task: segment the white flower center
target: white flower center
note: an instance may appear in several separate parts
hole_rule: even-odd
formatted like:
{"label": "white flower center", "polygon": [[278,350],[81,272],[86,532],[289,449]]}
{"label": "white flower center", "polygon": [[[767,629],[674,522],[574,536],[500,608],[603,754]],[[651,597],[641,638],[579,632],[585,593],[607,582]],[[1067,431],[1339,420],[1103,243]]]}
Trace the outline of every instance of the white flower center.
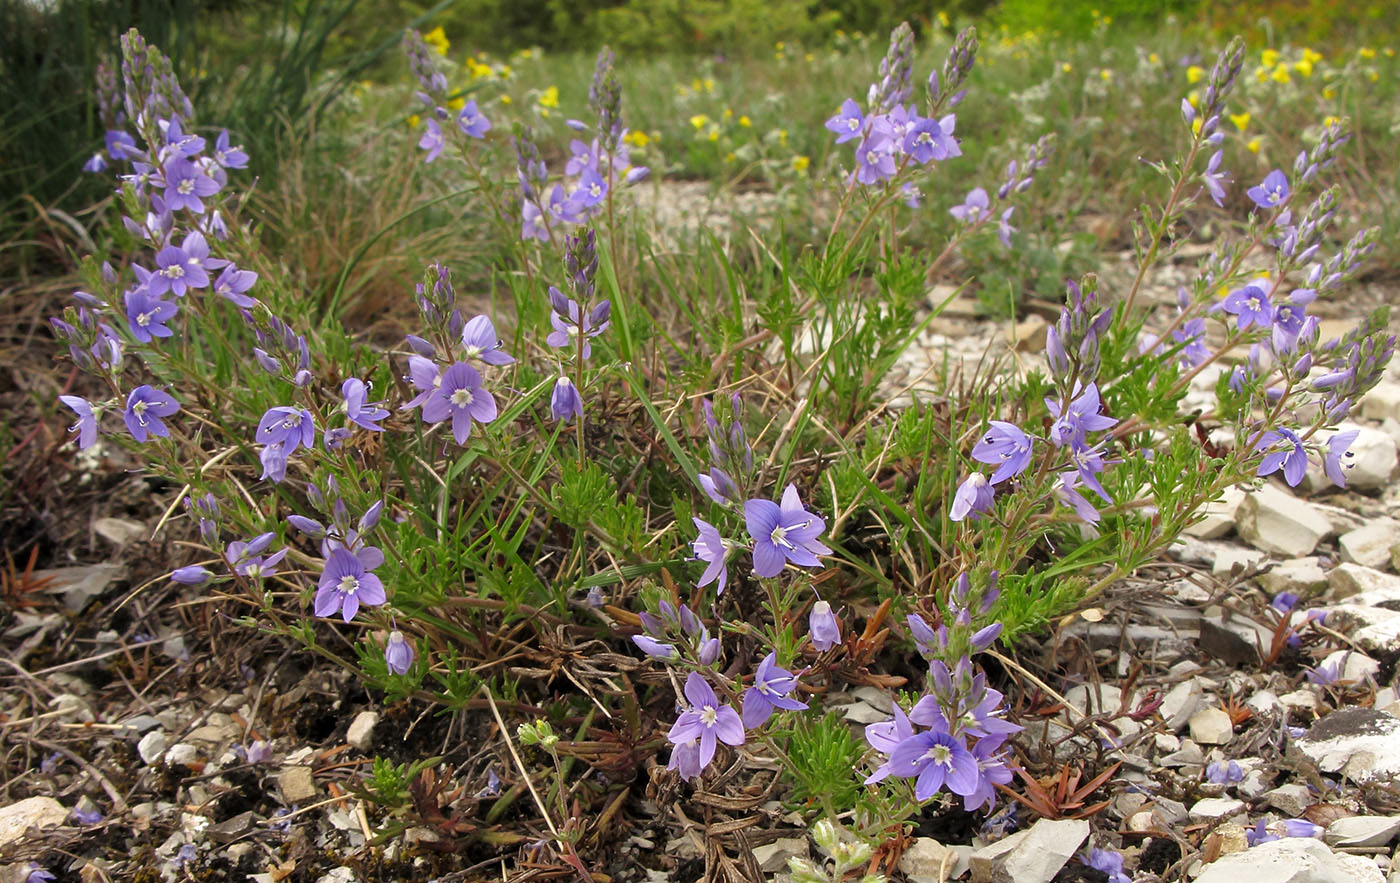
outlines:
{"label": "white flower center", "polygon": [[847,125],[848,131],[855,132],[859,130],[860,122],[854,118],[849,118],[847,121]]}
{"label": "white flower center", "polygon": [[148,327],[152,318],[152,313],[140,313],[137,317],[137,324],[143,328]]}
{"label": "white flower center", "polygon": [[700,711],[700,721],[707,727],[711,727],[715,725],[717,721],[717,709],[713,706],[708,706]]}
{"label": "white flower center", "polygon": [[145,425],[146,421],[145,412],[149,404],[144,401],[140,401],[133,405],[131,409],[137,420],[141,425]]}
{"label": "white flower center", "polygon": [[342,576],[337,585],[337,590],[346,595],[354,595],[357,591],[359,587],[359,582],[357,578],[350,575]]}
{"label": "white flower center", "polygon": [[456,390],[451,394],[450,399],[451,403],[456,407],[463,408],[470,406],[474,398],[470,389],[462,388]]}
{"label": "white flower center", "polygon": [[941,744],[934,744],[926,753],[925,757],[931,760],[937,765],[947,767],[951,766],[952,751],[948,746]]}
{"label": "white flower center", "polygon": [[787,528],[781,525],[774,527],[770,534],[770,541],[775,545],[781,546],[789,549],[793,548],[792,544],[786,539]]}
{"label": "white flower center", "polygon": [[192,179],[184,179],[177,186],[177,191],[183,195],[190,195],[194,190],[194,183]]}
{"label": "white flower center", "polygon": [[250,564],[245,567],[245,575],[250,578],[257,579],[261,577],[262,573],[262,569],[260,565],[254,564]]}
{"label": "white flower center", "polygon": [[467,358],[476,358],[480,356],[483,351],[483,348],[477,345],[470,345],[465,348],[465,351]]}
{"label": "white flower center", "polygon": [[183,266],[177,264],[166,268],[165,273],[168,278],[175,279],[183,278],[184,270]]}

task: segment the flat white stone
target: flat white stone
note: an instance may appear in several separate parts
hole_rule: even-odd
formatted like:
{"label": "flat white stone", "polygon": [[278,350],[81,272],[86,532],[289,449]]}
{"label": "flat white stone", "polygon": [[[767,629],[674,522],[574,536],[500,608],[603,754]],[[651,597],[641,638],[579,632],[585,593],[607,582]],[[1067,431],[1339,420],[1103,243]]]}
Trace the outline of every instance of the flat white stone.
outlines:
{"label": "flat white stone", "polygon": [[1245,812],[1247,806],[1242,800],[1225,797],[1203,798],[1192,806],[1189,812],[1189,818],[1194,821],[1210,821],[1229,818]]}
{"label": "flat white stone", "polygon": [[1337,856],[1319,839],[1292,837],[1264,843],[1242,852],[1226,855],[1207,865],[1195,883],[1384,883],[1384,877],[1374,863],[1352,856]]}
{"label": "flat white stone", "polygon": [[1334,846],[1345,847],[1380,847],[1389,844],[1400,832],[1400,816],[1355,816],[1338,819],[1329,825],[1323,835],[1324,842]]}
{"label": "flat white stone", "polygon": [[1338,541],[1340,555],[1343,561],[1377,569],[1391,565],[1391,548],[1400,542],[1400,524],[1390,519],[1375,519],[1361,527],[1343,534]]}
{"label": "flat white stone", "polygon": [[40,829],[62,824],[68,816],[68,810],[54,799],[46,796],[36,796],[15,802],[0,809],[0,847],[19,841],[31,827]]}

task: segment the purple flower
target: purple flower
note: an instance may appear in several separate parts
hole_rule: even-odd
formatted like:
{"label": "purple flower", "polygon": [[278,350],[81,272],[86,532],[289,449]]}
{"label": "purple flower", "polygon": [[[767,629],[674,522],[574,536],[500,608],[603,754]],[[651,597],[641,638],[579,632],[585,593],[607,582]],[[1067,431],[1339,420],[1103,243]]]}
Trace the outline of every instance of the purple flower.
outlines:
{"label": "purple flower", "polygon": [[514,358],[502,350],[503,342],[498,336],[490,319],[484,315],[478,315],[466,322],[462,329],[461,340],[467,359],[477,358],[488,364],[499,366],[514,363]]}
{"label": "purple flower", "polygon": [[659,641],[647,635],[635,635],[631,638],[638,648],[649,657],[665,659],[670,659],[676,657],[676,651],[673,645]]}
{"label": "purple flower", "polygon": [[742,704],[742,720],[745,728],[754,729],[766,722],[776,709],[791,710],[802,710],[808,707],[805,703],[787,697],[797,686],[797,678],[790,672],[777,666],[775,651],[769,653],[759,664],[755,671],[753,684],[744,694]]}
{"label": "purple flower", "polygon": [[243,150],[241,146],[229,146],[229,132],[225,129],[220,132],[216,139],[215,147],[212,157],[219,166],[228,169],[241,169],[246,167],[249,157]]}
{"label": "purple flower", "polygon": [[566,422],[583,415],[583,403],[578,391],[568,377],[561,375],[557,380],[551,396],[551,411],[554,419]]}
{"label": "purple flower", "polygon": [[257,303],[254,299],[243,294],[259,279],[257,273],[249,270],[241,270],[229,263],[222,271],[213,286],[213,293],[226,299],[242,309],[250,309]]}
{"label": "purple flower", "polygon": [[173,335],[172,330],[165,324],[177,314],[178,308],[176,304],[152,296],[140,287],[125,291],[125,303],[126,313],[132,335],[141,342],[149,342],[154,338],[165,338]]}
{"label": "purple flower", "polygon": [[917,777],[914,796],[921,801],[929,799],[946,785],[950,791],[961,796],[972,794],[977,789],[980,779],[977,761],[959,739],[942,730],[931,730],[915,735],[901,742],[890,755],[890,763],[896,776],[908,778]]}
{"label": "purple flower", "polygon": [[1255,447],[1256,451],[1271,450],[1261,461],[1257,474],[1261,477],[1268,475],[1282,468],[1286,482],[1292,487],[1296,487],[1305,476],[1308,462],[1307,455],[1300,438],[1292,430],[1281,428],[1264,434]]}
{"label": "purple flower", "polygon": [[1237,316],[1237,329],[1243,331],[1252,324],[1262,328],[1271,324],[1274,317],[1274,310],[1267,293],[1260,287],[1253,284],[1230,293],[1221,306],[1226,312]]}
{"label": "purple flower", "polygon": [[1236,783],[1243,780],[1243,770],[1235,760],[1224,762],[1216,761],[1208,764],[1205,771],[1206,781],[1213,784],[1224,785]]}
{"label": "purple flower", "polygon": [[1327,444],[1327,451],[1324,457],[1324,471],[1327,477],[1338,487],[1346,487],[1346,478],[1344,469],[1351,468],[1352,464],[1343,460],[1350,460],[1353,456],[1350,450],[1351,445],[1359,435],[1360,430],[1350,430],[1336,433],[1330,438]]}
{"label": "purple flower", "polygon": [[280,443],[264,446],[259,455],[263,470],[260,476],[260,480],[270,480],[277,484],[286,479],[287,452]]}
{"label": "purple flower", "polygon": [[30,862],[27,868],[27,874],[25,878],[25,883],[50,883],[56,879],[54,874],[34,863]]}
{"label": "purple flower", "polygon": [[1124,857],[1120,852],[1104,849],[1092,848],[1087,856],[1082,857],[1083,864],[1088,867],[1104,874],[1108,877],[1107,883],[1131,883],[1131,878],[1123,872]]}
{"label": "purple flower", "polygon": [[1101,520],[1101,516],[1097,509],[1079,492],[1078,487],[1081,481],[1081,474],[1076,471],[1067,471],[1059,473],[1054,489],[1057,498],[1076,513],[1084,521],[1095,525]]}
{"label": "purple flower", "polygon": [[666,769],[677,771],[684,781],[689,781],[699,776],[704,766],[700,763],[700,741],[698,737],[673,744],[674,746]]}
{"label": "purple flower", "polygon": [[147,385],[142,385],[132,390],[128,397],[123,415],[124,421],[131,435],[139,442],[146,442],[148,434],[168,438],[168,430],[161,418],[167,417],[179,411],[181,407],[169,394]]}
{"label": "purple flower", "polygon": [[457,117],[457,123],[462,132],[467,136],[480,139],[493,127],[490,121],[480,113],[478,106],[475,101],[471,100],[466,102]]}
{"label": "purple flower", "polygon": [[994,499],[994,490],[982,472],[974,472],[965,479],[956,492],[949,516],[950,520],[957,522],[971,515],[974,520],[991,510]]}
{"label": "purple flower", "polygon": [[821,566],[817,555],[830,554],[831,550],[816,539],[826,529],[824,520],[804,508],[794,485],[789,484],[785,490],[780,505],[767,500],[753,499],[745,503],[746,528],[753,539],[754,573],[761,577],[773,577],[781,573],[787,560],[798,566],[811,567]]}
{"label": "purple flower", "polygon": [[385,646],[384,655],[386,665],[389,671],[397,675],[404,675],[409,671],[415,660],[416,654],[413,646],[399,630],[395,629],[389,635]]}
{"label": "purple flower", "polygon": [[809,615],[809,637],[815,649],[822,653],[839,644],[841,638],[839,622],[829,603],[819,599],[814,604]]}
{"label": "purple flower", "polygon": [[584,208],[590,208],[600,203],[605,197],[607,193],[607,184],[594,169],[585,169],[581,175],[578,186],[571,198]]}
{"label": "purple flower", "polygon": [[86,825],[93,825],[103,821],[103,816],[99,810],[89,804],[85,806],[81,804],[72,810],[73,817],[80,823]]}
{"label": "purple flower", "polygon": [[465,444],[471,432],[471,420],[487,424],[497,417],[497,406],[491,393],[483,388],[479,373],[467,363],[457,362],[444,371],[440,387],[428,396],[422,407],[422,417],[426,423],[439,423],[451,417],[453,435],[459,445]]}
{"label": "purple flower", "polygon": [[1001,215],[998,227],[998,237],[1003,246],[1008,249],[1012,248],[1012,242],[1011,237],[1014,233],[1018,232],[1018,228],[1013,227],[1009,222],[1010,217],[1015,207],[1008,207]]}
{"label": "purple flower", "polygon": [[1290,190],[1287,178],[1280,170],[1274,169],[1267,175],[1262,183],[1247,190],[1247,196],[1262,208],[1271,208],[1282,204],[1289,196]]}
{"label": "purple flower", "polygon": [[368,386],[363,382],[353,377],[344,381],[341,391],[349,421],[354,424],[370,431],[381,432],[385,429],[377,423],[388,417],[390,412],[386,409],[377,406],[383,402],[367,403]]}
{"label": "purple flower", "polygon": [[717,529],[702,519],[692,516],[692,520],[700,534],[692,543],[692,547],[697,559],[708,563],[696,587],[703,587],[717,579],[717,595],[722,595],[727,582],[726,556],[728,551],[728,544],[720,535]]}
{"label": "purple flower", "polygon": [[62,395],[58,397],[62,403],[74,411],[78,416],[78,421],[69,428],[69,432],[78,432],[78,445],[80,450],[85,450],[96,442],[98,432],[97,419],[98,415],[87,400],[76,396]]}
{"label": "purple flower", "polygon": [[418,143],[419,148],[427,151],[425,163],[431,163],[442,153],[445,143],[439,123],[433,119],[428,119],[425,124],[425,130]]}
{"label": "purple flower", "polygon": [[[893,704],[893,716],[891,720],[867,725],[865,732],[866,740],[872,747],[888,756],[892,754],[897,746],[914,735],[913,727],[909,719],[897,702]],[[886,778],[895,771],[888,759],[864,780],[864,784],[872,784]]]}
{"label": "purple flower", "polygon": [[894,176],[897,171],[897,166],[889,137],[873,131],[864,138],[856,148],[856,157],[857,163],[856,178],[861,184],[871,185]]}
{"label": "purple flower", "polygon": [[318,589],[314,601],[314,612],[317,617],[327,617],[340,610],[344,621],[348,623],[353,619],[361,604],[376,606],[386,603],[387,597],[381,581],[373,573],[369,573],[359,558],[347,549],[341,548],[332,552],[318,581]]}
{"label": "purple flower", "polygon": [[974,460],[997,467],[989,480],[994,485],[1018,475],[1029,465],[1032,454],[1032,440],[1021,430],[1013,424],[1003,421],[992,420],[985,436],[972,448],[971,455]]}
{"label": "purple flower", "polygon": [[668,740],[676,745],[698,739],[699,743],[698,767],[703,770],[713,758],[717,740],[732,746],[742,745],[745,740],[744,726],[738,713],[727,705],[721,705],[712,688],[698,672],[690,672],[683,691],[691,707],[681,714],[668,733]]}
{"label": "purple flower", "polygon": [[207,174],[200,166],[181,155],[176,155],[166,162],[163,168],[165,183],[164,200],[169,211],[186,209],[195,214],[203,214],[206,210],[201,198],[211,196],[221,189],[219,183]]}
{"label": "purple flower", "polygon": [[1000,738],[980,738],[970,751],[978,765],[978,785],[970,794],[963,795],[965,812],[971,812],[985,806],[989,809],[995,807],[996,797],[995,785],[1009,783],[1013,777],[1011,769],[1006,766],[1004,754],[1000,750],[1003,743]]}
{"label": "purple flower", "polygon": [[989,198],[985,189],[979,187],[970,191],[962,204],[954,206],[949,210],[952,215],[960,221],[969,224],[977,223],[989,210]]}
{"label": "purple flower", "polygon": [[1225,185],[1232,182],[1230,171],[1219,168],[1223,159],[1223,151],[1218,150],[1212,156],[1203,175],[1203,177],[1212,199],[1218,206],[1223,206],[1223,201],[1226,195]]}
{"label": "purple flower", "polygon": [[543,221],[543,215],[538,204],[532,199],[522,199],[521,214],[522,221],[521,230],[521,241],[533,240],[547,243],[549,236],[548,228]]}
{"label": "purple flower", "polygon": [[835,143],[840,144],[857,138],[861,136],[865,121],[859,106],[853,99],[848,98],[843,101],[839,112],[825,123],[825,127],[837,135]]}
{"label": "purple flower", "polygon": [[405,378],[420,393],[398,409],[402,410],[408,410],[423,404],[441,385],[441,373],[437,365],[429,359],[418,355],[409,355],[409,375]]}
{"label": "purple flower", "polygon": [[[147,284],[150,294],[159,295],[169,291],[178,296],[183,296],[189,288],[199,289],[209,285],[208,276],[198,257],[189,254],[183,247],[168,245],[157,252],[156,261],[159,270],[150,276]],[[204,241],[201,235],[200,242]]]}
{"label": "purple flower", "polygon": [[[565,347],[580,333],[579,305],[576,301],[564,298],[561,292],[557,298],[551,297],[556,306],[550,317],[554,330],[546,338],[546,343],[553,347]],[[583,349],[583,358],[588,359],[591,355],[591,347],[587,339],[597,336],[607,330],[610,324],[610,301],[605,300],[593,307],[582,319]],[[557,307],[560,301],[566,306],[567,313],[563,315]],[[552,288],[552,292],[558,291]]]}
{"label": "purple flower", "polygon": [[202,585],[210,579],[212,572],[201,566],[186,566],[173,571],[170,577],[172,581],[185,585]]}
{"label": "purple flower", "polygon": [[712,500],[722,505],[732,502],[738,502],[739,492],[732,479],[722,470],[717,467],[712,467],[710,473],[698,473],[697,477],[702,489]]}
{"label": "purple flower", "polygon": [[315,428],[313,417],[310,411],[289,406],[276,406],[267,410],[261,419],[255,433],[256,442],[264,445],[281,447],[284,455],[290,455],[300,444],[309,447],[314,446]]}
{"label": "purple flower", "polygon": [[1099,413],[1101,406],[1100,394],[1095,383],[1090,383],[1079,396],[1071,400],[1068,406],[1062,414],[1059,402],[1050,398],[1045,398],[1045,404],[1056,419],[1050,430],[1050,438],[1058,446],[1070,446],[1077,449],[1084,447],[1086,432],[1106,430],[1116,425],[1117,420]]}

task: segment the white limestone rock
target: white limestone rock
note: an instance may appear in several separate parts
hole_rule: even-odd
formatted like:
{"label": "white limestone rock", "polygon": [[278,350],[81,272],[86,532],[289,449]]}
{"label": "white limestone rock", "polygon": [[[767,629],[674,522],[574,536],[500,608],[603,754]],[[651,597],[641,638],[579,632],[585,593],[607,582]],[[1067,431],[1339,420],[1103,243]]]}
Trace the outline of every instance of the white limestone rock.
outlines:
{"label": "white limestone rock", "polygon": [[1240,537],[1259,550],[1288,558],[1297,558],[1310,555],[1319,543],[1331,530],[1331,523],[1311,505],[1270,483],[1247,495],[1238,510],[1236,530]]}
{"label": "white limestone rock", "polygon": [[1357,529],[1346,532],[1338,540],[1340,556],[1344,562],[1356,564],[1376,569],[1384,568],[1391,563],[1391,548],[1400,543],[1400,523],[1388,518],[1378,518]]}

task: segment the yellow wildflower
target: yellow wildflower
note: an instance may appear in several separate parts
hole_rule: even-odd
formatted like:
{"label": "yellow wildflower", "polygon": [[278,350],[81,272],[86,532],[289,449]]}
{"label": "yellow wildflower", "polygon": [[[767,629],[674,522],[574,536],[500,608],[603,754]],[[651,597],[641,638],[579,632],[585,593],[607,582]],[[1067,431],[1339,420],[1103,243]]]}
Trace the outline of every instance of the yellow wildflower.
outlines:
{"label": "yellow wildflower", "polygon": [[738,125],[743,128],[747,128],[751,127],[751,119],[746,115],[741,115],[738,119]]}
{"label": "yellow wildflower", "polygon": [[1238,114],[1229,114],[1229,118],[1239,131],[1243,132],[1247,127],[1252,117],[1248,111]]}
{"label": "yellow wildflower", "polygon": [[716,84],[714,78],[705,78],[703,81],[703,86],[706,93],[713,93]]}
{"label": "yellow wildflower", "polygon": [[1191,128],[1192,128],[1193,134],[1199,134],[1203,127],[1203,121],[1201,117],[1198,116],[1192,120]]}
{"label": "yellow wildflower", "polygon": [[508,105],[512,103],[511,96],[504,94],[500,96],[500,100],[502,104]]}
{"label": "yellow wildflower", "polygon": [[710,121],[706,114],[697,114],[689,117],[689,122],[697,131],[703,128]]}
{"label": "yellow wildflower", "polygon": [[1314,64],[1306,59],[1301,59],[1293,64],[1293,68],[1305,78],[1310,77],[1313,71]]}
{"label": "yellow wildflower", "polygon": [[1340,118],[1334,115],[1328,115],[1323,119],[1322,124],[1325,128],[1326,127],[1340,122]]}
{"label": "yellow wildflower", "polygon": [[788,142],[788,130],[784,128],[778,130],[778,138],[780,146],[786,147]]}
{"label": "yellow wildflower", "polygon": [[722,116],[723,120],[727,121],[733,118],[733,112],[731,108],[726,107],[723,111]]}
{"label": "yellow wildflower", "polygon": [[1306,62],[1310,65],[1314,65],[1318,62],[1323,60],[1323,56],[1310,48],[1305,47],[1302,52],[1302,60]]}
{"label": "yellow wildflower", "polygon": [[449,42],[442,27],[437,26],[422,37],[424,42],[435,50],[440,55],[445,56],[450,46]]}
{"label": "yellow wildflower", "polygon": [[538,102],[541,107],[550,108],[557,108],[559,105],[559,91],[557,86],[551,85],[544,90],[543,94],[539,97]]}
{"label": "yellow wildflower", "polygon": [[785,41],[780,40],[776,42],[775,47],[778,52],[782,52],[786,47]]}
{"label": "yellow wildflower", "polygon": [[718,129],[712,127],[707,134],[707,140],[711,142],[717,142],[719,138],[719,133]]}
{"label": "yellow wildflower", "polygon": [[1061,68],[1062,72],[1067,73],[1071,72],[1073,66],[1068,62],[1061,62]]}
{"label": "yellow wildflower", "polygon": [[691,80],[690,89],[692,91],[698,93],[702,90],[703,86],[701,81],[698,77]]}
{"label": "yellow wildflower", "polygon": [[1268,81],[1269,77],[1267,69],[1261,66],[1255,69],[1255,75],[1256,81],[1260,83],[1264,83]]}
{"label": "yellow wildflower", "polygon": [[[939,10],[936,15],[936,19],[939,25],[944,28],[948,28],[951,27],[951,21],[945,10]],[[801,157],[801,159],[805,159],[805,157]]]}
{"label": "yellow wildflower", "polygon": [[1113,75],[1111,70],[1107,69],[1101,69],[1099,73],[1102,80],[1106,82],[1110,81]]}
{"label": "yellow wildflower", "polygon": [[1291,78],[1285,66],[1279,65],[1273,69],[1269,77],[1277,83],[1286,84],[1291,82]]}
{"label": "yellow wildflower", "polygon": [[1278,51],[1270,48],[1266,48],[1261,53],[1261,63],[1266,68],[1271,68],[1278,64],[1280,55]]}
{"label": "yellow wildflower", "polygon": [[1358,50],[1358,54],[1362,59],[1369,60],[1376,58],[1376,51],[1369,47],[1360,47]]}
{"label": "yellow wildflower", "polygon": [[1322,94],[1323,98],[1327,100],[1331,100],[1336,98],[1337,94],[1336,90],[1330,86],[1324,88]]}
{"label": "yellow wildflower", "polygon": [[1258,137],[1253,137],[1245,145],[1248,150],[1252,153],[1258,154],[1261,146],[1261,139]]}
{"label": "yellow wildflower", "polygon": [[410,129],[416,129],[419,125],[421,121],[419,115],[415,113],[410,115],[408,118],[408,124]]}
{"label": "yellow wildflower", "polygon": [[1378,72],[1373,69],[1367,71],[1367,75],[1369,80],[1373,83],[1378,82],[1379,78]]}
{"label": "yellow wildflower", "polygon": [[1186,76],[1189,84],[1194,84],[1199,82],[1205,77],[1206,72],[1201,66],[1195,65],[1190,65],[1186,71]]}
{"label": "yellow wildflower", "polygon": [[736,155],[733,151],[729,151],[726,155],[725,159],[727,163],[732,163],[736,160]]}
{"label": "yellow wildflower", "polygon": [[447,103],[447,107],[451,110],[455,111],[459,111],[464,108],[466,100],[464,96],[459,96],[459,97],[452,99]]}
{"label": "yellow wildflower", "polygon": [[1200,95],[1199,90],[1191,90],[1187,96],[1187,100],[1192,107],[1199,109],[1200,107]]}
{"label": "yellow wildflower", "polygon": [[633,147],[642,148],[646,147],[650,142],[650,137],[643,131],[638,130],[636,131],[631,131],[625,136],[624,141]]}
{"label": "yellow wildflower", "polygon": [[533,55],[533,49],[528,49],[521,50],[518,54],[519,58],[524,59],[530,59]]}
{"label": "yellow wildflower", "polygon": [[814,59],[814,55],[808,51],[804,56],[805,61],[811,63]]}
{"label": "yellow wildflower", "polygon": [[1395,50],[1390,47],[1383,47],[1382,52],[1388,57],[1395,57]]}
{"label": "yellow wildflower", "polygon": [[804,155],[798,155],[793,158],[792,163],[793,170],[799,173],[806,172],[810,165],[810,160],[808,156]]}
{"label": "yellow wildflower", "polygon": [[1158,54],[1154,52],[1148,54],[1148,62],[1151,64],[1156,65],[1160,63],[1160,58]]}

